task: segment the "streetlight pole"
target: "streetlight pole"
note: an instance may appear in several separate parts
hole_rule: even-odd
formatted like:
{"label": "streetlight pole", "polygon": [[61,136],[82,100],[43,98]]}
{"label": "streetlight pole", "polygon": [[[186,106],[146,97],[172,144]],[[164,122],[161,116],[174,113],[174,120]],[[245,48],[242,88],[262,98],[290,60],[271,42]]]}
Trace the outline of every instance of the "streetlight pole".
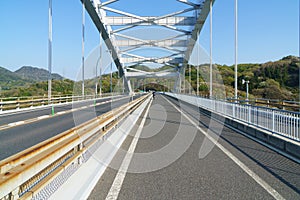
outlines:
{"label": "streetlight pole", "polygon": [[197,56],[197,64],[196,65],[197,69],[196,67],[197,77],[197,91],[196,89],[197,93],[197,96],[199,96],[199,44],[197,44],[198,49]]}
{"label": "streetlight pole", "polygon": [[212,45],[212,30],[213,32],[212,27],[212,22],[213,24],[212,17],[212,11],[213,13],[212,6],[212,0],[210,0],[210,98],[212,98],[213,94],[213,90],[212,86],[213,88],[212,79],[212,51],[213,53],[212,48],[213,48]]}
{"label": "streetlight pole", "polygon": [[242,80],[242,84],[245,84],[246,82],[246,101],[250,100],[248,98],[249,90],[249,86],[248,86],[250,81],[245,81],[243,78]]}
{"label": "streetlight pole", "polygon": [[238,29],[237,31],[238,27],[238,0],[235,0],[235,67],[234,69],[235,73],[234,71],[235,77],[235,88],[234,92],[236,101],[238,98],[237,92],[238,88],[236,87],[238,87],[237,80],[237,71],[238,65],[237,67],[238,53]]}
{"label": "streetlight pole", "polygon": [[85,43],[84,45],[85,39],[85,3],[84,5],[85,1],[86,0],[83,0],[82,7],[82,97],[84,98],[85,91],[83,90],[85,89],[84,82],[84,63],[85,59],[84,55],[84,51]]}
{"label": "streetlight pole", "polygon": [[52,90],[52,0],[49,0],[49,19],[48,30],[49,28],[48,39],[48,99],[49,103],[51,102]]}
{"label": "streetlight pole", "polygon": [[100,76],[100,80],[98,81],[100,81],[99,86],[100,88],[99,89],[100,97],[102,97],[102,41],[101,32],[100,34],[100,58],[99,56],[100,62],[99,60],[100,65],[99,63],[100,73],[99,71],[100,75],[98,76]]}

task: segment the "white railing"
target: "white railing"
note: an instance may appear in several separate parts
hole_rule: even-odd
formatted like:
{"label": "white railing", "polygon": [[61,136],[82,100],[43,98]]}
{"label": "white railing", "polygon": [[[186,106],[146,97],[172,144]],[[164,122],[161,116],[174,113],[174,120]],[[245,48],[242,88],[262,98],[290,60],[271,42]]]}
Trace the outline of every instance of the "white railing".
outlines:
{"label": "white railing", "polygon": [[278,108],[284,110],[296,111],[300,111],[300,102],[294,101],[283,100],[275,99],[271,99],[257,98],[246,100],[248,99],[240,99],[242,98],[236,99],[232,98],[228,98],[227,101],[230,102],[238,102],[242,104],[250,104],[254,106],[261,106],[271,108]]}
{"label": "white railing", "polygon": [[286,110],[275,109],[264,107],[255,106],[244,104],[233,103],[221,101],[180,94],[170,93],[165,93],[168,95],[191,104],[225,116],[248,124],[253,126],[258,127],[271,132],[271,133],[280,135],[293,140],[300,141],[300,112],[284,111]]}
{"label": "white railing", "polygon": [[85,97],[79,96],[71,96],[73,95],[67,96],[62,96],[52,97],[50,101],[49,100],[46,96],[44,97],[39,97],[41,96],[35,97],[14,97],[0,98],[0,114],[2,111],[13,110],[18,110],[24,108],[30,108],[39,106],[43,106],[52,104],[56,104],[72,102],[86,100],[98,98],[102,97],[106,97],[116,95],[116,93],[104,93],[100,96],[90,95],[83,96]]}

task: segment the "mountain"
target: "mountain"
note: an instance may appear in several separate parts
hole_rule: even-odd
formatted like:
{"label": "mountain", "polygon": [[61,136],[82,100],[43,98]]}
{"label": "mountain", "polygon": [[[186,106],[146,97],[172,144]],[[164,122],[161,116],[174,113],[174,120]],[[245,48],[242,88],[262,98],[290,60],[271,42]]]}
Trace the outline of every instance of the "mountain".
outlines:
{"label": "mountain", "polygon": [[[15,71],[15,74],[19,75],[21,78],[26,79],[32,80],[35,81],[44,81],[48,80],[48,71],[44,69],[28,66],[24,66],[19,69]],[[64,78],[58,74],[54,73],[53,75],[52,73],[52,80],[63,80]]]}
{"label": "mountain", "polygon": [[2,82],[7,81],[11,81],[19,79],[19,77],[13,72],[2,67],[0,67],[0,81]]}
{"label": "mountain", "polygon": [[[43,81],[47,81],[48,79],[48,71],[46,70],[33,67],[29,66],[24,66],[14,72],[11,71],[2,67],[0,67],[0,90],[2,94],[3,95],[7,96],[11,95],[9,91],[19,91],[19,89],[30,87],[30,86]],[[52,79],[55,80],[63,80],[64,78],[58,74],[52,74]],[[11,94],[18,96],[19,96],[19,92],[14,92]],[[3,94],[6,93],[7,95]]]}
{"label": "mountain", "polygon": [[25,86],[29,81],[21,78],[15,73],[2,67],[0,67],[0,84],[1,90],[8,90],[14,87]]}

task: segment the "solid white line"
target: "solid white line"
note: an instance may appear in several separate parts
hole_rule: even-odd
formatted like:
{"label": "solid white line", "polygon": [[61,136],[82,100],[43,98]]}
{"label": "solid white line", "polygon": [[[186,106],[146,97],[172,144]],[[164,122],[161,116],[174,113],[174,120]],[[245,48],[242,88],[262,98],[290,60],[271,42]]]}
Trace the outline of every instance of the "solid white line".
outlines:
{"label": "solid white line", "polygon": [[149,111],[152,101],[152,99],[151,99],[149,104],[137,131],[135,136],[134,137],[126,155],[120,167],[112,185],[110,189],[106,198],[106,200],[115,200],[117,199],[122,186],[123,182],[125,178],[126,173],[130,163],[138,141],[143,128]]}
{"label": "solid white line", "polygon": [[15,122],[16,127],[18,125],[24,124],[26,122],[24,121],[17,121],[19,122]]}
{"label": "solid white line", "polygon": [[8,126],[11,127],[16,126],[16,122],[12,122],[14,123],[9,123]]}
{"label": "solid white line", "polygon": [[179,109],[174,104],[164,97],[163,98],[167,101],[178,111],[188,120],[201,132],[212,142],[221,150],[233,161],[245,172],[251,177],[261,186],[271,195],[276,199],[284,199],[279,193],[261,178],[255,173],[250,169],[241,161],[228,150],[223,146],[216,140],[208,134],[201,128],[189,117]]}
{"label": "solid white line", "polygon": [[41,116],[37,118],[38,120],[45,119],[51,117],[48,115],[44,115],[42,116]]}
{"label": "solid white line", "polygon": [[62,111],[55,114],[59,115],[67,113],[65,112],[67,111]]}

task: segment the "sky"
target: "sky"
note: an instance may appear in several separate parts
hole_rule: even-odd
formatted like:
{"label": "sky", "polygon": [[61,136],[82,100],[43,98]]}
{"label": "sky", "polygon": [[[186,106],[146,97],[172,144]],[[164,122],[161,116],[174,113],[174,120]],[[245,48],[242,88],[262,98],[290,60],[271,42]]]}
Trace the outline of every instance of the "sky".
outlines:
{"label": "sky", "polygon": [[[299,56],[299,0],[238,0],[238,63],[259,63],[278,60],[287,55],[294,55]],[[6,1],[0,0],[0,66],[4,67],[12,71],[19,69],[22,66],[28,65],[46,69],[48,68],[48,0],[36,0]],[[80,0],[52,0],[53,4],[53,67],[52,71],[60,74],[68,78],[76,79],[78,73],[81,65],[82,7]],[[216,0],[213,9],[213,59],[214,63],[231,65],[234,64],[234,0]],[[153,0],[149,1],[137,0],[121,0],[111,7],[121,7],[126,11],[130,11],[138,15],[147,16],[154,12],[159,15],[183,9],[173,0]],[[99,38],[98,31],[86,13],[85,56],[87,57],[95,52],[99,44]],[[199,43],[204,50],[209,52],[210,48],[209,23],[209,17],[204,26],[200,35]],[[110,61],[106,60],[103,65],[108,66]]]}

